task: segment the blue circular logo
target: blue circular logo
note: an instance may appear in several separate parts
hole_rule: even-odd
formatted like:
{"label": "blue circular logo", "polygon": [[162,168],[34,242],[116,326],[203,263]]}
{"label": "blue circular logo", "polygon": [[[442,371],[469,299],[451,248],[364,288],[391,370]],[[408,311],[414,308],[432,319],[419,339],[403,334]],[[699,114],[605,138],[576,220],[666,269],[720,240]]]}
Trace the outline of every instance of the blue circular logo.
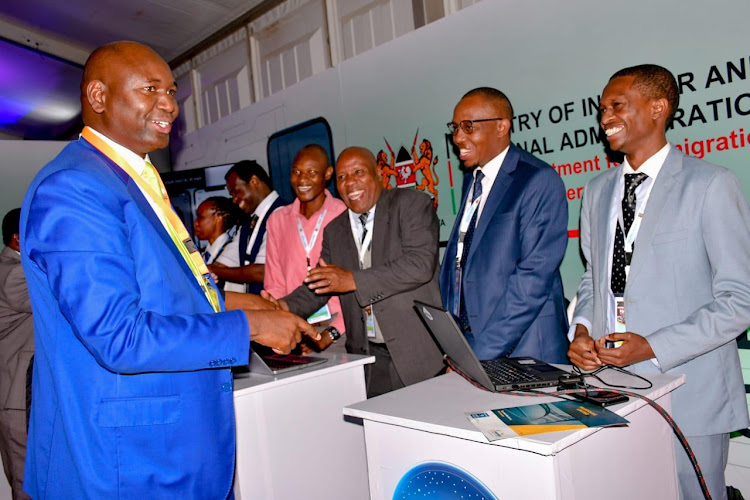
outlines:
{"label": "blue circular logo", "polygon": [[473,500],[497,500],[496,496],[476,478],[465,470],[447,463],[437,462],[428,462],[416,466],[409,470],[400,480],[393,495],[393,500],[427,499],[434,500],[454,500],[458,499]]}

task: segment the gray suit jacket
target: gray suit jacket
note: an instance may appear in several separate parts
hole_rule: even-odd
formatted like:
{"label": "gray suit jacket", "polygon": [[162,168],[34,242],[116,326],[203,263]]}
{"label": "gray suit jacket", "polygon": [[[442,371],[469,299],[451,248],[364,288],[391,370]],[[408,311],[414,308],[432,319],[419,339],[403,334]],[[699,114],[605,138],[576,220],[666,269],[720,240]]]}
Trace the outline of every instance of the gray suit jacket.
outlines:
{"label": "gray suit jacket", "polygon": [[26,374],[30,360],[34,353],[34,344],[32,314],[27,285],[21,265],[20,256],[11,248],[5,247],[0,254],[0,403],[3,409],[26,410]]}
{"label": "gray suit jacket", "polygon": [[[325,227],[321,256],[326,262],[338,265],[353,272],[357,290],[340,296],[346,329],[346,346],[348,352],[358,354],[369,353],[362,308],[371,304],[395,367],[404,384],[408,385],[433,377],[443,366],[441,354],[432,338],[413,309],[413,301],[418,300],[438,306],[442,303],[438,285],[438,221],[429,196],[419,192],[406,189],[384,190],[376,205],[371,254],[372,266],[365,270],[359,270],[358,256],[350,225],[348,209]],[[329,297],[316,295],[303,285],[285,298],[291,311],[306,317],[324,304]]]}
{"label": "gray suit jacket", "polygon": [[[735,339],[750,323],[750,211],[736,176],[728,170],[689,156],[672,147],[654,184],[635,244],[631,267],[624,295],[628,330],[647,337],[662,372],[686,374],[686,384],[673,393],[673,415],[685,434],[694,436],[724,433],[749,426],[748,414],[741,371]],[[575,315],[587,318],[592,324],[591,336],[596,339],[608,334],[609,246],[610,235],[609,220],[610,208],[618,183],[619,169],[613,169],[591,180],[585,188],[581,216],[581,246],[588,264],[579,288]],[[655,372],[659,369],[649,360],[630,367],[641,372]]]}

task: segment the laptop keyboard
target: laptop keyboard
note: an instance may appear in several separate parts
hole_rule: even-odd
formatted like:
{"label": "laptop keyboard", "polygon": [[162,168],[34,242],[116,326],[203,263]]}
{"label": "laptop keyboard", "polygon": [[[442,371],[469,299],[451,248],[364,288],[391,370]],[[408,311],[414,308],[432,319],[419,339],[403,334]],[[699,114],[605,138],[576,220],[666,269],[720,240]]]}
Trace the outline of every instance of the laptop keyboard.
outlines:
{"label": "laptop keyboard", "polygon": [[482,361],[482,365],[490,378],[497,384],[510,384],[522,382],[531,382],[541,380],[539,377],[520,370],[507,363],[502,359]]}

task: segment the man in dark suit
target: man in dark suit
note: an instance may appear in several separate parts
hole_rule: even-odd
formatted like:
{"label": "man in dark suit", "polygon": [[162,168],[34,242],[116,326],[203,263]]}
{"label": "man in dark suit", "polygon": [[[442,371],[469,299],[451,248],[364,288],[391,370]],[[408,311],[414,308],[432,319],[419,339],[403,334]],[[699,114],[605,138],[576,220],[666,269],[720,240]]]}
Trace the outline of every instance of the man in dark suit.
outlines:
{"label": "man in dark suit", "polygon": [[[601,125],[612,149],[626,155],[622,167],[604,172],[587,183],[582,203],[581,224],[581,246],[587,265],[581,282],[573,321],[575,337],[570,347],[570,361],[587,371],[606,364],[628,367],[636,372],[686,374],[686,383],[672,393],[672,414],[694,451],[712,498],[727,498],[724,478],[729,442],[728,433],[748,426],[749,420],[736,339],[750,324],[750,211],[737,177],[729,171],[683,153],[667,142],[666,129],[679,106],[679,91],[674,76],[664,67],[648,64],[622,69],[610,78],[600,98]],[[690,461],[678,441],[674,444],[681,499],[704,498]],[[606,348],[606,340],[621,343],[617,348]]]}
{"label": "man in dark suit", "polygon": [[567,322],[559,267],[567,246],[567,206],[563,182],[550,166],[510,143],[510,131],[513,115],[511,103],[503,93],[493,88],[481,87],[468,92],[455,107],[453,121],[448,124],[463,163],[471,171],[464,177],[462,203],[444,255],[440,277],[440,284],[444,306],[453,313],[478,358],[484,360],[510,356],[530,356],[549,362],[566,362],[568,343],[566,336]]}
{"label": "man in dark suit", "polygon": [[23,492],[24,465],[27,435],[26,428],[26,373],[34,353],[33,320],[27,285],[21,265],[19,235],[20,208],[12,210],[3,218],[2,227],[4,248],[0,254],[0,452],[6,477],[11,487],[14,500],[30,498]]}
{"label": "man in dark suit", "polygon": [[34,498],[159,498],[201,498],[222,499],[232,496],[235,438],[232,366],[248,364],[250,338],[288,353],[301,338],[300,330],[319,337],[304,320],[282,311],[225,311],[214,284],[179,217],[174,212],[156,170],[148,160],[148,153],[168,145],[170,129],[178,113],[175,81],[168,64],[151,49],[135,42],[116,42],[96,49],[87,60],[81,84],[82,115],[85,126],[80,139],[71,143],[36,175],[23,202],[20,229],[21,258],[34,311],[36,355],[24,490]]}
{"label": "man in dark suit", "polygon": [[209,266],[209,270],[223,280],[246,284],[245,291],[256,294],[260,293],[264,281],[267,237],[266,230],[268,217],[278,208],[287,204],[272,187],[272,181],[264,169],[255,161],[243,160],[233,165],[225,175],[226,184],[233,201],[248,217],[235,237],[237,241],[239,267],[229,267],[216,263]]}
{"label": "man in dark suit", "polygon": [[370,397],[430,378],[438,373],[443,365],[440,352],[413,309],[414,299],[435,305],[440,303],[437,274],[438,266],[438,222],[429,195],[406,189],[383,190],[375,158],[366,148],[351,147],[340,153],[336,165],[337,188],[348,209],[325,227],[320,265],[309,271],[304,284],[283,299],[290,311],[306,317],[322,306],[331,294],[339,294],[346,327],[346,346],[349,353],[374,355],[377,361],[367,369],[368,397]]}

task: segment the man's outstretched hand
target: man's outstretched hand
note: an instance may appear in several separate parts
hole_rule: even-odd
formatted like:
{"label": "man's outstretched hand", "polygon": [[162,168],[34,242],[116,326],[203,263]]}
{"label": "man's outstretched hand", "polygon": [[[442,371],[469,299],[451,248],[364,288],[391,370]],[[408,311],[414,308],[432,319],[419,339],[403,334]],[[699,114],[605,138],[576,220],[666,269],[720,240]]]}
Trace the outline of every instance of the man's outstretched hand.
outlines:
{"label": "man's outstretched hand", "polygon": [[277,310],[273,311],[249,311],[245,311],[250,329],[250,336],[251,340],[272,348],[277,354],[288,354],[302,340],[302,336],[306,335],[318,342],[321,338],[321,334],[317,332],[313,326],[303,319],[289,312]]}

